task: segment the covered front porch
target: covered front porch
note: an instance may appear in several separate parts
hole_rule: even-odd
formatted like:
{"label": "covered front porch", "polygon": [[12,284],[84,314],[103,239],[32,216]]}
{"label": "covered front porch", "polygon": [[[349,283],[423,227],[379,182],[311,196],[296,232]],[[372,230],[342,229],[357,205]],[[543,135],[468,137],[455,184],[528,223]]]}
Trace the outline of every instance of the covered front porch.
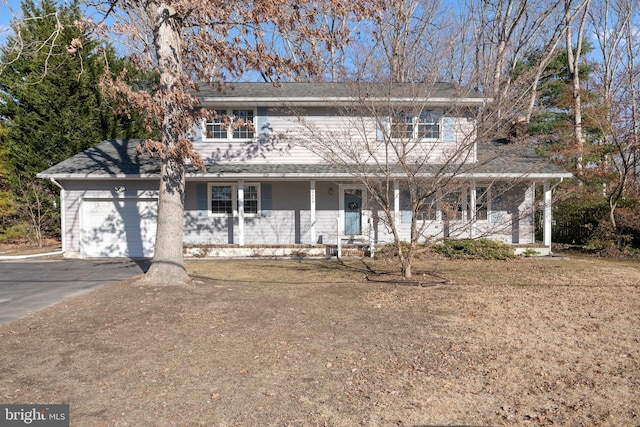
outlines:
{"label": "covered front porch", "polygon": [[[272,179],[268,181],[248,178],[239,180],[213,180],[188,182],[185,204],[185,244],[189,249],[184,255],[197,256],[197,251],[213,256],[293,256],[297,253],[313,256],[328,256],[339,253],[342,247],[353,245],[374,253],[376,245],[393,242],[393,236],[386,220],[386,216],[371,199],[365,186],[356,181],[319,179],[298,180]],[[516,245],[535,245],[535,208],[544,210],[542,251],[537,243],[536,251],[546,254],[551,252],[551,203],[553,190],[558,181],[525,181],[509,189],[509,196],[489,198],[490,192],[486,183],[476,185],[470,184],[460,196],[460,215],[457,221],[448,221],[439,206],[433,215],[419,219],[426,222],[420,241],[447,238],[475,238],[486,237]],[[404,210],[402,181],[396,179],[393,183],[393,216],[402,240],[409,240],[410,218]],[[536,205],[535,196],[536,187],[544,194],[544,203]]]}

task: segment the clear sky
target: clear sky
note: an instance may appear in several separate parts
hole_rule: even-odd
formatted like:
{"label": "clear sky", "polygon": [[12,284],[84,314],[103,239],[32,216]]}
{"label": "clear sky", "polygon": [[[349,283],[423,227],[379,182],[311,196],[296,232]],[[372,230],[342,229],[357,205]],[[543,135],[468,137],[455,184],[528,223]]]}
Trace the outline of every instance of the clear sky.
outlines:
{"label": "clear sky", "polygon": [[[11,32],[10,24],[16,15],[21,17],[21,10],[20,6],[21,0],[0,0],[0,45],[4,45],[7,35]],[[67,0],[57,0],[57,4],[64,4]],[[460,2],[456,0],[457,1],[451,1],[450,4],[457,4]],[[590,56],[597,55],[593,51]],[[593,39],[594,45],[598,41]],[[39,3],[39,0],[35,1]]]}
{"label": "clear sky", "polygon": [[4,44],[7,35],[10,30],[10,22],[12,21],[15,14],[21,14],[20,5],[20,0],[0,0],[0,44]]}

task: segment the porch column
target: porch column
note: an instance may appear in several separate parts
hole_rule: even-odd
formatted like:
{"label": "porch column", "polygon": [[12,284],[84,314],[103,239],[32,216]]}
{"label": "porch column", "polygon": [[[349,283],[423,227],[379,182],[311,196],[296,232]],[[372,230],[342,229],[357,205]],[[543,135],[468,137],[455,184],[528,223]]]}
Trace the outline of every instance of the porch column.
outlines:
{"label": "porch column", "polygon": [[400,187],[399,182],[398,180],[394,180],[394,220],[396,224],[396,228],[400,222]]}
{"label": "porch column", "polygon": [[544,184],[544,245],[548,247],[551,252],[551,235],[552,213],[552,192],[550,182],[546,181]]}
{"label": "porch column", "polygon": [[243,247],[245,238],[244,233],[244,181],[238,181],[237,185],[238,213],[238,244]]}
{"label": "porch column", "polygon": [[475,227],[477,218],[476,205],[476,199],[477,197],[475,181],[471,183],[470,189],[470,193],[469,202],[470,203],[469,210],[470,217],[469,220],[469,229],[470,237],[472,240],[475,236]]}
{"label": "porch column", "polygon": [[316,244],[316,227],[315,229],[316,223],[316,181],[311,179],[310,184],[310,236],[311,244]]}

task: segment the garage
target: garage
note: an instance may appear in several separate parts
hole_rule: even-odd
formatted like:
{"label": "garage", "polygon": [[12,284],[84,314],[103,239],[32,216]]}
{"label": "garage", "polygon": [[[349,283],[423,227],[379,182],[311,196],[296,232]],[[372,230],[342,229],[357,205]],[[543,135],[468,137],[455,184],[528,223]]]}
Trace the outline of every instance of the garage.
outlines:
{"label": "garage", "polygon": [[153,257],[157,219],[157,199],[133,199],[121,198],[119,199],[86,199],[82,200],[81,219],[80,248],[81,256],[86,258],[117,257]]}

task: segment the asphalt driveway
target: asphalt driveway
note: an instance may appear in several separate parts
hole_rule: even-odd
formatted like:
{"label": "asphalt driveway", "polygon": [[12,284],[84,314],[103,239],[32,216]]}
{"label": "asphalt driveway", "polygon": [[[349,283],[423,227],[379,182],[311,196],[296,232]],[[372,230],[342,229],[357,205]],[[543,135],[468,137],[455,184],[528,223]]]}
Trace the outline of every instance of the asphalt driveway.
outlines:
{"label": "asphalt driveway", "polygon": [[109,259],[107,260],[30,260],[0,261],[0,324],[14,320],[59,302],[65,299],[96,288],[104,284],[128,278],[143,273],[148,269],[149,261],[140,261],[121,259]]}

